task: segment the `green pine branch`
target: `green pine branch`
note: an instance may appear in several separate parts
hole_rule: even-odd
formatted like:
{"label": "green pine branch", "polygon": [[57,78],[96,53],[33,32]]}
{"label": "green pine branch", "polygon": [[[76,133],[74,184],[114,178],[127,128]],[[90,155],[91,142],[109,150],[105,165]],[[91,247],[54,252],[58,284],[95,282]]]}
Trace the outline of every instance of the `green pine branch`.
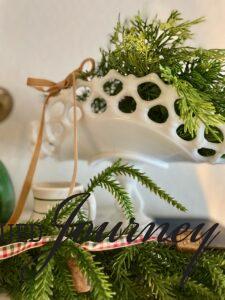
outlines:
{"label": "green pine branch", "polygon": [[211,101],[209,95],[205,92],[199,91],[195,88],[189,82],[172,75],[170,68],[165,68],[161,67],[162,76],[167,82],[172,83],[175,87],[178,93],[179,97],[179,110],[181,119],[184,121],[184,131],[190,133],[193,138],[201,122],[205,125],[206,129],[206,133],[211,132],[212,135],[215,136],[215,139],[221,141],[221,140],[217,133],[213,128],[221,125],[225,121],[225,117],[217,113],[215,107]]}
{"label": "green pine branch", "polygon": [[[134,217],[134,210],[132,202],[128,194],[125,190],[116,180],[112,178],[104,172],[104,173],[94,177],[94,178],[90,180],[90,184],[88,185],[87,192],[91,192],[94,188],[98,186],[103,188],[110,192],[115,198],[124,211],[124,213],[128,220]],[[112,170],[113,172],[113,167]]]}
{"label": "green pine branch", "polygon": [[138,296],[136,291],[134,282],[133,281],[131,277],[130,279],[130,272],[129,270],[134,261],[135,257],[139,254],[139,249],[136,247],[131,246],[122,250],[119,254],[115,256],[114,262],[111,267],[112,271],[111,277],[112,277],[113,284],[114,290],[123,292],[122,293],[124,298],[124,300],[129,299],[137,299]]}
{"label": "green pine branch", "polygon": [[154,297],[155,299],[164,300],[162,299],[167,299],[169,300],[174,299],[175,295],[172,288],[171,287],[170,277],[166,273],[166,268],[169,264],[166,264],[166,260],[163,261],[164,265],[164,272],[160,271],[161,267],[161,263],[160,254],[159,255],[159,261],[157,261],[156,254],[154,250],[153,252],[146,260],[146,254],[144,255],[141,253],[137,258],[137,260],[136,265],[140,275],[143,279],[143,285],[144,285],[148,286],[149,290]]}
{"label": "green pine branch", "polygon": [[39,255],[36,267],[35,276],[31,280],[27,281],[24,282],[23,291],[23,298],[28,300],[32,299],[33,300],[50,300],[53,294],[53,280],[54,282],[53,270],[55,262],[53,258],[50,261],[44,269],[40,272],[38,272],[42,266],[48,254],[49,247],[47,246],[46,246]]}
{"label": "green pine branch", "polygon": [[[191,47],[187,45],[187,41],[193,37],[192,27],[205,19],[200,18],[189,21],[184,20],[179,12],[174,9],[164,23],[157,17],[152,20],[145,19],[139,14],[124,22],[118,21],[111,35],[109,49],[101,49],[101,60],[96,71],[95,75],[100,76],[104,76],[113,68],[123,75],[133,74],[138,77],[142,77],[151,73],[155,73],[167,83],[171,83],[176,89],[180,98],[179,102],[180,116],[184,123],[185,131],[194,137],[198,129],[201,121],[203,122],[209,135],[217,141],[222,142],[221,138],[217,133],[214,127],[225,123],[225,78],[224,74],[225,58],[225,49],[204,49]],[[154,89],[149,87],[142,90],[142,99],[154,99],[158,97],[154,95]],[[113,89],[116,90],[116,82]],[[168,74],[168,69],[170,72],[170,77]]]}
{"label": "green pine branch", "polygon": [[[21,284],[17,270],[19,269],[20,260],[19,256],[5,261],[0,264],[0,282],[1,289],[9,292],[12,298],[17,300],[32,299],[46,299],[46,291],[52,290],[52,296],[47,296],[47,299],[84,299],[111,299],[122,300],[149,299],[156,300],[161,299],[165,300],[172,299],[177,300],[190,299],[194,300],[213,299],[224,300],[225,290],[224,284],[225,278],[225,254],[224,250],[206,250],[199,260],[185,286],[183,290],[179,288],[180,282],[183,272],[190,260],[193,254],[191,253],[178,252],[173,246],[168,246],[155,242],[147,243],[122,249],[96,253],[95,256],[74,246],[71,241],[67,241],[67,244],[63,244],[56,255],[52,272],[55,281],[46,280],[49,270],[46,270],[42,278],[37,280],[36,271],[33,265],[29,279],[25,281],[23,289],[23,296],[21,296]],[[66,266],[66,262],[69,257],[73,257],[79,265],[81,269],[86,275],[94,290],[84,294],[76,294],[72,288],[71,275]],[[47,249],[45,245],[44,248],[31,250],[28,255],[37,259],[37,258],[43,254]],[[38,298],[35,289],[38,281],[41,287]],[[6,272],[4,271],[12,265],[14,272]],[[44,294],[44,298],[40,297]]]}
{"label": "green pine branch", "polygon": [[73,242],[68,240],[64,244],[62,249],[61,247],[61,255],[69,259],[75,259],[76,263],[80,269],[84,274],[92,287],[92,299],[99,300],[105,300],[112,299],[113,293],[111,290],[111,285],[108,280],[108,275],[104,274],[103,269],[100,264],[93,260],[92,255],[86,251],[78,247],[74,246]]}
{"label": "green pine branch", "polygon": [[121,160],[118,160],[113,166],[112,164],[111,172],[115,175],[121,175],[128,176],[136,180],[141,184],[164,200],[171,205],[182,211],[186,211],[186,208],[167,193],[161,188],[157,185],[146,175],[133,166],[127,164],[123,164]]}
{"label": "green pine branch", "polygon": [[[123,210],[124,213],[128,220],[134,217],[134,209],[132,201],[129,194],[125,190],[119,183],[115,178],[115,176],[123,175],[128,176],[136,180],[141,184],[164,200],[171,205],[178,209],[182,211],[186,211],[186,208],[167,193],[161,188],[152,181],[148,176],[141,172],[133,166],[127,164],[123,164],[121,160],[118,160],[114,163],[108,167],[97,175],[92,178],[86,189],[85,193],[91,193],[98,187],[103,188],[112,194],[116,200]],[[84,199],[85,195],[78,197],[71,201],[61,209],[60,213],[57,219],[58,223],[62,222],[65,218],[69,216],[79,203]],[[45,218],[41,223],[44,229],[45,234],[49,234],[51,230],[52,224],[52,220],[55,214],[56,207],[55,207],[49,211]],[[85,216],[83,215],[81,210],[78,220],[81,221],[86,220]]]}
{"label": "green pine branch", "polygon": [[[76,292],[74,287],[72,278],[71,273],[65,260],[65,257],[61,256],[62,255],[58,255],[56,256],[57,264],[55,265],[54,276],[54,283],[55,297],[62,297],[62,299],[66,300],[70,300],[79,299],[79,295]],[[62,282],[62,277],[63,279],[63,285]]]}
{"label": "green pine branch", "polygon": [[203,284],[197,281],[190,279],[189,279],[185,285],[184,289],[179,288],[179,282],[180,284],[181,277],[176,274],[170,277],[170,284],[172,288],[175,288],[176,294],[176,299],[179,300],[187,299],[206,300],[213,300],[218,299],[222,300],[223,298],[224,297],[220,298],[220,296],[215,294],[215,292]]}

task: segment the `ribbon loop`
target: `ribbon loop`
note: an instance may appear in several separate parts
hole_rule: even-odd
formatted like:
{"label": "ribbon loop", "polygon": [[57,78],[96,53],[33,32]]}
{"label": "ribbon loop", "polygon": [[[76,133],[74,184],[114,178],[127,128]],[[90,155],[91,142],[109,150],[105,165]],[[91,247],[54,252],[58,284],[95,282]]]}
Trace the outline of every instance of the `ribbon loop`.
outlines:
{"label": "ribbon loop", "polygon": [[85,68],[84,68],[87,63],[91,63],[91,67],[90,70],[86,73],[86,77],[87,76],[93,72],[95,68],[95,63],[94,59],[90,58],[87,58],[80,64],[79,68],[78,68],[73,71],[63,80],[57,83],[46,79],[32,78],[29,77],[27,80],[27,85],[32,87],[40,91],[46,92],[52,95],[54,95],[58,93],[63,89],[71,88],[73,85],[73,76],[74,76],[76,80],[81,74],[85,72]]}
{"label": "ribbon loop", "polygon": [[7,224],[15,224],[18,220],[24,208],[26,201],[28,195],[31,187],[33,178],[36,168],[41,148],[43,136],[45,119],[45,114],[47,105],[49,100],[52,96],[56,96],[61,90],[66,89],[73,87],[74,116],[74,163],[73,174],[71,182],[69,192],[69,196],[72,192],[76,182],[77,170],[78,153],[77,146],[77,130],[76,121],[77,123],[76,114],[76,81],[79,76],[84,72],[84,66],[88,63],[92,64],[90,70],[86,72],[86,76],[90,75],[94,71],[95,67],[95,61],[91,58],[87,58],[81,63],[79,67],[72,72],[63,80],[57,83],[46,79],[32,78],[27,78],[27,85],[32,87],[40,91],[47,93],[43,107],[40,121],[40,125],[37,140],[34,149],[30,164],[25,178],[19,198],[15,209]]}

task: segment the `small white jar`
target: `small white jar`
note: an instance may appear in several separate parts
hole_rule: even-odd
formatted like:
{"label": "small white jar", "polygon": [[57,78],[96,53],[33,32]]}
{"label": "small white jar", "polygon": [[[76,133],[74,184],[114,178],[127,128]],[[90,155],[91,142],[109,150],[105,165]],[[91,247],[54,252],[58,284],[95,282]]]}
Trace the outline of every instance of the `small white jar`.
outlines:
{"label": "small white jar", "polygon": [[[43,219],[49,210],[67,198],[68,196],[70,184],[69,182],[41,182],[39,183],[35,183],[32,187],[34,199],[34,203],[33,212],[31,216],[31,220],[35,221]],[[88,219],[94,221],[96,214],[96,202],[95,198],[92,193],[82,207],[82,209],[88,217]],[[81,184],[77,183],[74,188],[72,194],[76,194],[84,192],[84,188]]]}

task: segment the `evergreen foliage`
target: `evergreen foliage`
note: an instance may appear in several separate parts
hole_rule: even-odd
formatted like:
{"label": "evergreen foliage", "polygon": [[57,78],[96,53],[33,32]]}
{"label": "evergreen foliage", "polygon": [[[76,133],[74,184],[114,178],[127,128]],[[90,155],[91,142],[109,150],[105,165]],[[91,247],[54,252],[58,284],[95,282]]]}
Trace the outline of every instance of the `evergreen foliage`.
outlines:
{"label": "evergreen foliage", "polygon": [[[204,299],[225,300],[225,252],[221,250],[207,250],[202,255],[183,289],[179,285],[185,268],[191,259],[192,254],[178,251],[172,246],[152,242],[120,249],[92,254],[85,251],[68,238],[61,246],[54,257],[42,271],[37,273],[44,261],[52,244],[50,243],[41,248],[34,249],[9,259],[0,261],[0,291],[9,293],[12,299],[19,300],[50,300],[54,299],[65,300],[79,299],[102,300],[112,299],[119,300],[143,300],[147,299],[170,300],[199,300]],[[191,27],[203,21],[202,18],[191,21],[184,21],[179,12],[173,10],[166,22],[162,22],[157,18],[149,22],[138,15],[131,20],[124,23],[118,22],[111,37],[109,50],[101,50],[102,58],[94,75],[103,76],[107,74],[110,69],[115,69],[123,75],[133,74],[139,77],[155,72],[167,83],[172,84],[177,90],[179,97],[177,104],[177,111],[184,123],[184,127],[180,132],[186,138],[194,137],[201,121],[205,124],[208,138],[215,142],[221,142],[222,138],[217,127],[224,122],[225,114],[224,68],[225,56],[225,51],[216,49],[203,49],[186,46],[186,41],[192,37]],[[124,164],[119,160],[92,179],[86,189],[87,193],[93,192],[96,187],[102,187],[111,193],[118,202],[128,220],[134,216],[134,208],[129,195],[115,178],[119,175],[129,176],[170,204],[182,211],[186,211],[185,207],[168,194],[143,173],[132,166]],[[72,278],[67,265],[68,259],[74,259],[87,278],[92,287],[90,292],[78,295],[74,289]],[[57,235],[58,229],[52,226],[52,219],[55,213],[56,207],[49,212],[41,223],[46,235]],[[84,197],[80,196],[73,201],[68,203],[60,212],[58,222],[69,216],[72,211]],[[152,99],[158,94],[157,89],[149,85],[149,88],[141,87],[141,92],[145,99]],[[121,88],[117,81],[104,87],[112,94],[116,94]],[[78,216],[79,222],[87,218],[81,211]],[[85,100],[86,95],[81,95],[79,100]],[[6,244],[6,241],[0,241],[0,246]],[[9,238],[9,231],[5,236]],[[16,241],[15,234],[12,241]]]}
{"label": "evergreen foliage", "polygon": [[[162,300],[175,299],[186,300],[216,299],[221,300],[225,299],[225,252],[217,250],[207,250],[202,256],[190,277],[184,289],[180,289],[179,284],[184,270],[191,258],[192,254],[179,252],[172,246],[152,242],[120,249],[102,252],[90,253],[83,250],[68,238],[60,247],[45,269],[37,273],[52,246],[52,242],[40,248],[34,249],[9,259],[0,261],[0,292],[7,291],[14,300],[51,300],[55,299],[64,300],[80,299],[85,300],[102,300],[113,299],[117,300],[148,299],[157,299]],[[127,217],[133,216],[133,209],[130,197],[114,179],[116,175],[130,176],[179,209],[184,210],[185,208],[153,183],[147,176],[132,166],[124,164],[119,160],[92,179],[88,185],[86,191],[91,193],[97,187],[103,187],[110,191],[120,203]],[[83,294],[77,294],[74,288],[71,274],[67,264],[68,259],[74,259],[87,278],[92,287],[90,292]],[[52,226],[52,218],[57,207],[54,207],[41,222],[44,230],[43,235],[57,235],[57,229]],[[68,203],[60,212],[59,219],[67,218],[75,207],[83,198],[80,196],[74,201]],[[79,221],[83,221],[84,215],[79,215]]]}
{"label": "evergreen foliage", "polygon": [[[49,300],[53,299],[66,300],[78,299],[103,300],[111,299],[120,300],[143,300],[147,299],[170,300],[199,300],[204,299],[225,300],[225,252],[221,250],[206,250],[200,258],[184,288],[180,289],[180,282],[184,270],[191,258],[192,254],[178,251],[172,246],[152,242],[120,249],[92,254],[85,251],[68,238],[61,246],[54,257],[42,271],[37,273],[44,261],[52,244],[30,251],[6,260],[0,261],[0,291],[9,293],[12,299],[21,300]],[[203,21],[202,18],[191,21],[184,21],[179,12],[173,11],[165,23],[156,18],[150,22],[138,15],[131,20],[123,23],[118,21],[110,41],[110,48],[106,50],[101,49],[102,58],[94,75],[103,76],[107,74],[110,69],[115,69],[123,75],[133,74],[140,77],[153,72],[157,73],[164,82],[171,84],[176,88],[179,96],[175,109],[185,124],[178,132],[187,140],[194,137],[201,121],[205,124],[207,139],[216,142],[221,142],[223,138],[217,126],[224,123],[225,113],[224,71],[225,53],[224,49],[203,49],[186,46],[186,41],[192,37],[191,27]],[[134,216],[134,208],[129,195],[115,178],[119,175],[129,176],[170,204],[182,211],[186,211],[185,207],[168,194],[143,173],[132,166],[124,164],[119,160],[92,179],[86,189],[87,193],[93,192],[97,186],[103,188],[111,193],[118,202],[128,220]],[[66,262],[71,258],[75,260],[93,288],[90,292],[78,295],[74,289],[72,278]],[[46,235],[58,235],[58,229],[52,226],[52,219],[55,213],[56,207],[49,212],[41,223]],[[84,197],[80,196],[68,204],[60,211],[58,222],[69,216],[72,211]],[[158,91],[156,87],[149,85],[139,89],[144,99],[150,100],[156,97]],[[112,95],[121,90],[120,84],[115,81],[103,87]],[[81,211],[78,216],[78,221],[85,221],[86,217]],[[1,240],[0,245],[7,243],[8,231],[5,242]],[[80,99],[84,101],[87,95],[81,95]],[[15,234],[12,241],[16,241]]]}
{"label": "evergreen foliage", "polygon": [[40,272],[38,272],[40,269],[46,258],[48,254],[49,247],[47,246],[42,249],[41,250],[37,260],[35,276],[30,279],[25,281],[23,285],[23,300],[38,299],[47,300],[51,299],[51,298],[53,294],[53,286],[54,278],[53,274],[54,264],[54,258],[50,261],[46,267]]}
{"label": "evergreen foliage", "polygon": [[[153,72],[158,74],[165,82],[173,85],[176,89],[179,96],[179,103],[180,116],[184,123],[184,131],[194,137],[199,126],[200,122],[204,123],[207,132],[218,141],[222,141],[215,128],[215,127],[224,123],[225,119],[225,100],[224,85],[225,79],[224,75],[225,53],[225,49],[204,49],[191,47],[187,46],[187,41],[192,38],[191,27],[203,21],[203,17],[192,21],[184,21],[179,12],[174,10],[164,23],[156,17],[152,20],[142,18],[140,14],[131,19],[124,22],[118,21],[111,36],[109,49],[101,49],[101,60],[95,75],[102,76],[107,74],[109,70],[114,69],[124,75],[132,74],[141,77]],[[147,88],[143,92],[145,95],[144,99],[151,99],[155,91]]]}
{"label": "evergreen foliage", "polygon": [[[76,263],[79,256],[80,266],[85,272],[93,285],[92,291],[84,294],[77,294],[74,289],[69,269],[67,269],[66,257],[64,251],[70,249],[66,244],[61,248],[55,257],[53,273],[53,288],[52,285],[52,272],[48,272],[51,266],[44,270],[44,275],[37,279],[35,277],[35,271],[33,271],[31,279],[24,282],[21,293],[21,281],[16,270],[10,274],[4,272],[9,264],[20,267],[21,259],[26,253],[16,257],[13,262],[6,261],[0,263],[0,273],[3,278],[3,273],[6,280],[1,280],[1,291],[6,291],[11,295],[12,299],[30,299],[34,300],[45,299],[64,299],[68,300],[77,299],[100,299],[133,300],[160,299],[165,300],[172,299],[187,300],[191,299],[196,300],[225,300],[225,271],[224,267],[225,263],[224,251],[220,250],[208,250],[203,254],[183,290],[179,286],[182,275],[193,254],[187,253],[179,252],[173,247],[152,242],[121,249],[97,253],[93,255],[73,246],[74,253],[76,253]],[[53,294],[48,298],[45,293],[51,288]],[[33,260],[36,265],[36,259],[32,249],[29,253],[33,256]],[[37,294],[36,286],[39,286],[40,290]]]}

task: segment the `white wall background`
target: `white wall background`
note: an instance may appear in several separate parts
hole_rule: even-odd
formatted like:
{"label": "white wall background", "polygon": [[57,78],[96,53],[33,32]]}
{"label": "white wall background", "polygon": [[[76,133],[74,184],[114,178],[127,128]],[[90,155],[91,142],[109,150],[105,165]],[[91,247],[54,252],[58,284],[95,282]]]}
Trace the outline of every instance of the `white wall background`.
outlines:
{"label": "white wall background", "polygon": [[[31,155],[28,149],[28,140],[29,122],[39,117],[41,104],[40,97],[36,91],[26,87],[26,78],[30,76],[47,78],[58,81],[67,74],[85,58],[91,56],[98,59],[100,46],[107,46],[107,35],[111,32],[119,14],[122,18],[131,16],[139,10],[149,17],[156,14],[165,19],[172,9],[178,9],[183,13],[184,17],[189,19],[201,16],[206,16],[208,21],[194,28],[196,34],[193,44],[199,46],[215,48],[225,47],[225,23],[224,19],[225,7],[225,0],[172,0],[168,1],[160,0],[88,0],[66,0],[62,1],[50,0],[0,0],[0,85],[8,89],[13,95],[15,102],[13,113],[6,121],[0,124],[0,158],[7,166],[12,176],[16,191],[18,195]],[[225,166],[217,166],[186,164],[171,165],[170,170],[162,170],[152,167],[145,170],[162,186],[188,207],[190,216],[211,216],[217,219],[222,223],[225,210],[225,188],[224,184]],[[69,180],[72,169],[72,163],[55,163],[48,159],[41,162],[35,180]],[[177,215],[176,210],[169,207],[151,195],[143,191],[146,199],[146,210],[153,215]],[[85,183],[95,171],[82,162],[82,166],[79,170],[79,181]],[[99,194],[99,204],[103,207],[109,205],[109,201]],[[30,197],[30,205],[26,208],[29,212],[32,205],[32,197]],[[152,196],[155,201],[148,201]]]}

